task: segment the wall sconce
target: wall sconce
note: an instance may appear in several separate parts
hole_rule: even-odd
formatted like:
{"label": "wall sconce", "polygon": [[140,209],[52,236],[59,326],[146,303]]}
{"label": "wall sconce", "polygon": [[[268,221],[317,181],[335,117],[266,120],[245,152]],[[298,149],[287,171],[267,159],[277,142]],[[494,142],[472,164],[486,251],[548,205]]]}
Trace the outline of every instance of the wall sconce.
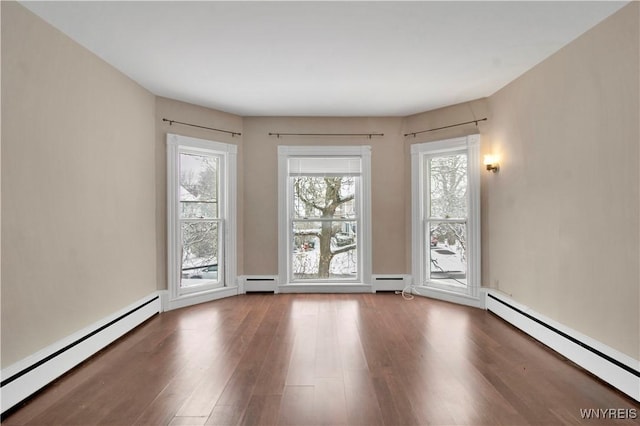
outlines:
{"label": "wall sconce", "polygon": [[493,155],[485,155],[484,158],[484,162],[487,171],[491,171],[495,173],[499,171],[499,165],[497,157]]}

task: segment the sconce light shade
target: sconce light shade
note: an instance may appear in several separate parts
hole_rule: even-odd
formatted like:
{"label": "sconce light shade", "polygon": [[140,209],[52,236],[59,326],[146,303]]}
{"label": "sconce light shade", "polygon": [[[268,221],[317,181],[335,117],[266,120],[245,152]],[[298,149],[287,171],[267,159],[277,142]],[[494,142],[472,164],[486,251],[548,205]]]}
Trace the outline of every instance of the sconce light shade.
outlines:
{"label": "sconce light shade", "polygon": [[497,157],[493,155],[485,155],[484,158],[484,163],[486,167],[487,171],[491,171],[495,173],[499,171],[499,165]]}

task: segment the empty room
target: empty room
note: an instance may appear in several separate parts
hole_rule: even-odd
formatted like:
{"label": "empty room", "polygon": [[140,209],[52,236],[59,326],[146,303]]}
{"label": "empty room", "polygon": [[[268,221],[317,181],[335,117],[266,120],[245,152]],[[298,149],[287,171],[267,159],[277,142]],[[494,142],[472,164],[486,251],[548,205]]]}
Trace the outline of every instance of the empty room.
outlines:
{"label": "empty room", "polygon": [[1,331],[1,423],[8,425],[601,425],[640,423],[640,1],[450,1],[282,1],[129,1],[1,1],[0,269]]}

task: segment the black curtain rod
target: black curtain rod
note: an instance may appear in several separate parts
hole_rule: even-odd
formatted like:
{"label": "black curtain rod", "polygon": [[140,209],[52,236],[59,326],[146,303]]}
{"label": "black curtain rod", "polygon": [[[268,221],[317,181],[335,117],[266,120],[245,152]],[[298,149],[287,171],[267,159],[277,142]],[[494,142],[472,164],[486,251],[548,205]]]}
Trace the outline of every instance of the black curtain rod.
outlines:
{"label": "black curtain rod", "polygon": [[439,130],[445,129],[458,126],[474,123],[477,127],[478,123],[479,122],[483,121],[487,121],[486,117],[481,119],[469,121],[446,126],[435,128],[404,134],[405,137],[411,135],[415,136],[414,137],[418,134]]}
{"label": "black curtain rod", "polygon": [[232,136],[232,137],[237,135],[241,137],[241,133],[225,130],[208,127],[204,126],[187,123],[169,119],[163,118],[162,121],[167,122],[171,125],[174,123],[180,124],[193,127],[205,129],[213,131],[221,132],[229,134],[233,135]]}
{"label": "black curtain rod", "polygon": [[384,136],[384,133],[346,133],[342,134],[336,133],[288,133],[274,132],[270,132],[268,136],[276,136],[278,139],[282,136],[307,136],[330,137],[367,137],[370,139],[374,136]]}

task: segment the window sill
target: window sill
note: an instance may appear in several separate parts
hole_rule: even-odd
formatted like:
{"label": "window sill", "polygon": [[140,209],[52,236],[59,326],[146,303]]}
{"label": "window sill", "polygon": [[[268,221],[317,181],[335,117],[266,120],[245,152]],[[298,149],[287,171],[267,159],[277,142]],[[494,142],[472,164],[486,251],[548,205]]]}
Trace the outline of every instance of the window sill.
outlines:
{"label": "window sill", "polygon": [[484,309],[484,298],[477,296],[452,290],[448,290],[424,285],[417,285],[412,287],[412,294],[443,300],[445,301]]}
{"label": "window sill", "polygon": [[184,294],[173,298],[169,297],[164,306],[164,310],[166,311],[193,305],[231,296],[235,296],[239,294],[239,286],[222,286],[224,287],[210,289],[197,292]]}

